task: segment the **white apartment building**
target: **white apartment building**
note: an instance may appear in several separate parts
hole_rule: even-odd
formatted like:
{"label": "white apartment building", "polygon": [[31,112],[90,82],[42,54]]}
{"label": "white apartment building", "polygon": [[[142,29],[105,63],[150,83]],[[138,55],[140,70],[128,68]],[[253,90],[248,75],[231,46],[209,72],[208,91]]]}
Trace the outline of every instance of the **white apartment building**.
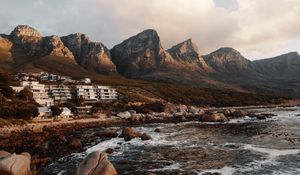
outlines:
{"label": "white apartment building", "polygon": [[86,102],[96,102],[100,100],[113,100],[117,99],[117,92],[115,89],[111,88],[108,86],[89,85],[77,85],[76,88],[76,95],[85,99]]}
{"label": "white apartment building", "polygon": [[96,93],[97,98],[101,100],[113,100],[117,99],[117,93],[116,89],[112,88],[108,86],[94,86],[94,89]]}
{"label": "white apartment building", "polygon": [[26,87],[27,87],[32,91],[33,95],[33,99],[39,104],[43,106],[52,106],[54,103],[53,99],[49,97],[46,91],[45,86],[44,84],[39,84],[39,82],[35,81],[21,81],[19,87],[12,87],[16,92],[20,92],[22,90]]}
{"label": "white apartment building", "polygon": [[92,85],[77,85],[76,88],[76,93],[77,97],[81,97],[87,102],[96,102],[98,101],[96,93],[94,89],[94,86]]}
{"label": "white apartment building", "polygon": [[48,96],[49,96],[54,99],[54,102],[57,103],[62,103],[66,102],[71,99],[72,99],[72,96],[71,91],[69,87],[65,85],[48,85],[46,86],[46,90],[48,94]]}

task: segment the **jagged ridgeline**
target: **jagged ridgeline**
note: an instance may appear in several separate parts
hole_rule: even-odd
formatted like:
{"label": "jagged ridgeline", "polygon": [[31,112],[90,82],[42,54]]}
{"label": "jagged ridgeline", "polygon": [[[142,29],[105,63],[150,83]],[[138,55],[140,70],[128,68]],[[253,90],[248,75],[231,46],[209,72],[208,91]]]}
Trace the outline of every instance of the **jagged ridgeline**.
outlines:
{"label": "jagged ridgeline", "polygon": [[84,34],[78,33],[60,37],[55,35],[51,36],[43,36],[35,29],[29,26],[23,25],[19,25],[8,35],[2,34],[0,37],[0,65],[1,71],[26,72],[45,71],[68,75],[75,78],[79,77],[106,78],[108,82],[116,79],[107,78],[107,75],[117,76],[119,83],[128,82],[125,78],[177,84],[191,85],[194,87],[211,88],[244,92],[253,92],[266,93],[296,97],[300,97],[300,57],[298,53],[294,52],[283,55],[273,58],[255,61],[251,61],[244,57],[241,53],[234,49],[229,47],[219,49],[207,55],[201,55],[197,45],[190,39],[182,42],[168,49],[164,49],[161,43],[158,33],[152,29],[146,30],[125,40],[121,43],[115,46],[110,51],[106,46],[100,42],[93,42],[89,37]]}

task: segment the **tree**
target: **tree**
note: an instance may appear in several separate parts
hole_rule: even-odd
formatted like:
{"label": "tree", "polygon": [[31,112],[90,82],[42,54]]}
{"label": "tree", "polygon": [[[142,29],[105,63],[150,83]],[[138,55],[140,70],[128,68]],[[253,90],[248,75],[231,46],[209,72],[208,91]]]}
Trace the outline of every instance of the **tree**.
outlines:
{"label": "tree", "polygon": [[31,104],[22,104],[24,105],[19,105],[16,109],[16,118],[19,119],[23,119],[28,120],[32,118],[37,117],[39,114],[38,109],[35,105]]}
{"label": "tree", "polygon": [[10,82],[10,75],[2,73],[0,73],[0,93],[3,94],[4,97],[12,99],[13,98],[15,93],[13,89],[9,86]]}
{"label": "tree", "polygon": [[55,116],[59,116],[62,112],[63,111],[59,106],[55,105],[53,106],[51,106],[52,115]]}
{"label": "tree", "polygon": [[27,87],[24,88],[24,89],[20,91],[18,96],[21,100],[32,101],[33,101],[33,94],[29,88]]}

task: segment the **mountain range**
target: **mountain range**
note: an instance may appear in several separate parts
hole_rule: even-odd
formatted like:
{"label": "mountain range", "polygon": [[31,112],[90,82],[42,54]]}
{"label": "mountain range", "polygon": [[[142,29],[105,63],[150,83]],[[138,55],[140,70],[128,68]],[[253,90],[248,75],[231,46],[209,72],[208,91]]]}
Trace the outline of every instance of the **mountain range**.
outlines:
{"label": "mountain range", "polygon": [[60,37],[55,35],[51,36],[43,36],[35,29],[26,25],[19,25],[9,35],[3,34],[0,35],[0,67],[1,71],[20,72],[28,72],[45,71],[58,73],[68,75],[76,78],[82,76],[96,75],[103,76],[119,75],[131,79],[139,79],[149,81],[164,82],[178,84],[184,84],[199,87],[203,87],[221,89],[227,89],[244,92],[255,92],[289,96],[292,97],[300,97],[300,56],[296,51],[272,58],[250,61],[235,49],[228,47],[221,48],[207,55],[201,55],[197,46],[191,39],[182,42],[168,49],[164,49],[161,43],[159,35],[155,30],[149,29],[127,39],[110,49],[100,42],[93,42],[84,34],[78,33]]}

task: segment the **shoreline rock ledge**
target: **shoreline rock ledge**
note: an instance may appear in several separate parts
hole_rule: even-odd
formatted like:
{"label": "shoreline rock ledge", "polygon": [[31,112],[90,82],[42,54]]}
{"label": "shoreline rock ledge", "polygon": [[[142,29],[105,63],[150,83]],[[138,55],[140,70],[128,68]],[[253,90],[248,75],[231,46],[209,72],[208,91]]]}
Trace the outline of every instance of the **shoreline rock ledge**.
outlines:
{"label": "shoreline rock ledge", "polygon": [[91,153],[79,164],[77,168],[76,175],[117,175],[117,171],[116,170],[109,160],[107,160],[107,155],[104,153],[99,152],[101,151],[97,151]]}
{"label": "shoreline rock ledge", "polygon": [[26,152],[19,154],[12,154],[8,152],[4,151],[0,151],[0,174],[3,175],[32,175],[32,172],[30,168],[31,160],[31,156],[30,154]]}

